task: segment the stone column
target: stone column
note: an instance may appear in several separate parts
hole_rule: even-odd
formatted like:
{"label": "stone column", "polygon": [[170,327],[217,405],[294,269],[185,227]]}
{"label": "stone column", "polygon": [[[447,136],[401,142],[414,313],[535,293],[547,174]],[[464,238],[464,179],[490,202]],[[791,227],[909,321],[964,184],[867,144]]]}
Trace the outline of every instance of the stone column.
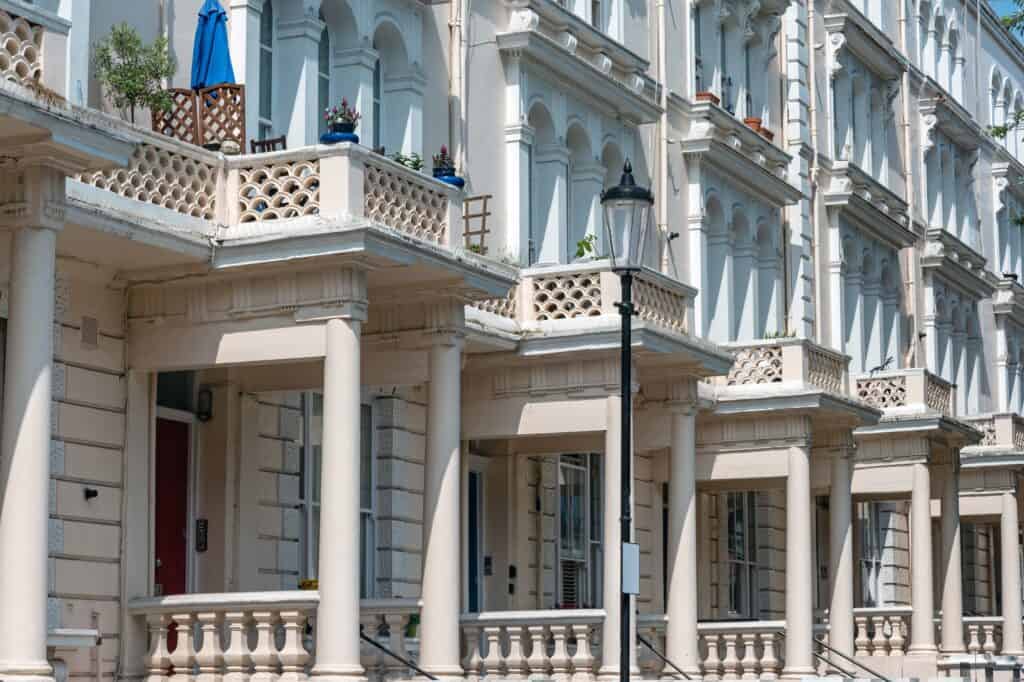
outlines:
{"label": "stone column", "polygon": [[935,641],[932,554],[931,520],[930,509],[930,474],[928,462],[918,462],[913,464],[911,511],[911,564],[912,606],[910,654],[933,655],[937,652]]}
{"label": "stone column", "polygon": [[47,660],[48,524],[50,489],[50,457],[56,230],[46,228],[24,227],[13,232],[11,246],[11,269],[0,452],[0,560],[3,573],[0,589],[0,677],[6,681],[24,679],[53,680],[53,672]]}
{"label": "stone column", "polygon": [[359,554],[350,542],[339,542],[338,538],[358,538],[360,525],[360,451],[361,375],[360,344],[361,324],[365,317],[365,274],[357,271],[345,271],[339,281],[340,288],[348,290],[354,302],[343,305],[346,309],[325,322],[325,341],[321,483],[320,535],[325,541],[320,543],[318,574],[320,579],[320,600],[317,612],[317,655],[312,675],[326,679],[343,679],[362,678],[365,674],[360,662],[360,565]]}
{"label": "stone column", "polygon": [[439,333],[429,349],[429,377],[427,423],[427,447],[424,480],[424,522],[420,666],[439,677],[461,677],[459,619],[461,596],[460,527],[460,476],[461,340],[455,333]]}
{"label": "stone column", "polygon": [[[361,116],[358,129],[361,144],[372,148],[378,146],[377,141],[384,138],[376,128],[373,112],[374,88],[374,72],[378,57],[377,52],[368,46],[334,50],[331,68],[332,91],[337,94],[331,98],[330,105],[335,107],[344,96],[348,101],[349,105],[357,109]],[[388,149],[389,153],[396,151]]]}
{"label": "stone column", "polygon": [[282,122],[287,122],[287,136],[289,144],[293,146],[309,145],[317,143],[321,116],[318,94],[319,41],[324,24],[316,17],[303,13],[303,3],[281,3],[281,16],[278,22],[275,56],[279,68],[275,72],[275,79],[278,92],[274,113],[280,112]]}
{"label": "stone column", "polygon": [[829,621],[829,642],[832,647],[848,656],[854,655],[854,637],[853,618],[854,596],[853,527],[852,498],[852,458],[850,449],[844,449],[836,453],[832,461],[831,485],[829,506],[830,518],[830,549],[831,599]]}
{"label": "stone column", "polygon": [[785,641],[786,663],[783,675],[787,678],[799,678],[815,675],[813,653],[813,602],[812,593],[814,582],[812,563],[812,517],[810,474],[810,444],[789,447],[786,493],[786,558],[785,589],[786,637]]}
{"label": "stone column", "polygon": [[1001,614],[1003,618],[1003,640],[1002,655],[1024,656],[1024,637],[1022,633],[1021,578],[1018,550],[1019,532],[1018,500],[1013,492],[1006,492],[1002,495],[1001,534],[1001,553],[1002,597]]}
{"label": "stone column", "polygon": [[[943,654],[964,653],[963,626],[962,572],[961,563],[961,531],[958,499],[959,493],[957,464],[952,463],[947,466],[943,483],[943,493],[941,507],[941,524],[943,571],[941,646]],[[959,457],[958,451],[954,457]]]}
{"label": "stone column", "polygon": [[[603,537],[603,606],[605,616],[601,641],[602,653],[602,664],[599,674],[602,679],[617,680],[619,675],[620,648],[619,644],[621,583],[620,562],[621,530],[620,526],[621,508],[621,423],[621,397],[616,395],[607,397],[607,426],[605,434],[604,462]],[[635,658],[636,650],[635,640],[631,640],[631,670],[636,668]],[[636,628],[632,628],[630,636],[635,636]],[[630,602],[635,605],[635,597]]]}
{"label": "stone column", "polygon": [[[237,82],[245,85],[247,102],[245,116],[246,131],[249,138],[259,138],[259,130],[260,42],[259,42],[263,0],[230,0],[229,9],[229,50]],[[76,3],[83,6],[87,6],[91,3]],[[245,140],[243,146],[249,143]]]}
{"label": "stone column", "polygon": [[674,662],[692,677],[700,677],[700,659],[698,649],[697,513],[695,475],[695,435],[696,408],[691,405],[675,407],[670,417],[671,434],[669,500],[668,584],[666,648]]}

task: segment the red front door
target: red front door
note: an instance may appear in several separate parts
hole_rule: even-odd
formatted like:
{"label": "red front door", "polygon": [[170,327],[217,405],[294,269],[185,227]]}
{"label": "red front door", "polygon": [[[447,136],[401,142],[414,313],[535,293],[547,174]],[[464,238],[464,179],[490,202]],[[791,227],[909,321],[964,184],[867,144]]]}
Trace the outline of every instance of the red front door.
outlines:
{"label": "red front door", "polygon": [[155,594],[160,595],[182,594],[186,592],[187,560],[188,481],[190,440],[190,424],[183,422],[157,418],[156,425],[155,481]]}

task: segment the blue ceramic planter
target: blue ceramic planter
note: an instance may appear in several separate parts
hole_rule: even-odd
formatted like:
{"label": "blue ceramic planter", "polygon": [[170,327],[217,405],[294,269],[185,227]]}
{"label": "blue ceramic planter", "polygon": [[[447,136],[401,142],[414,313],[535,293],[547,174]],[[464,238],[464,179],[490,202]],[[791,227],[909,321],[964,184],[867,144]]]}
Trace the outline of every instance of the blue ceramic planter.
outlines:
{"label": "blue ceramic planter", "polygon": [[439,176],[436,176],[437,179],[447,184],[449,184],[461,189],[465,184],[465,180],[461,177],[454,175],[443,175]]}
{"label": "blue ceramic planter", "polygon": [[329,131],[321,135],[320,140],[320,144],[335,144],[345,142],[359,143],[359,139],[358,135],[352,132],[333,132]]}

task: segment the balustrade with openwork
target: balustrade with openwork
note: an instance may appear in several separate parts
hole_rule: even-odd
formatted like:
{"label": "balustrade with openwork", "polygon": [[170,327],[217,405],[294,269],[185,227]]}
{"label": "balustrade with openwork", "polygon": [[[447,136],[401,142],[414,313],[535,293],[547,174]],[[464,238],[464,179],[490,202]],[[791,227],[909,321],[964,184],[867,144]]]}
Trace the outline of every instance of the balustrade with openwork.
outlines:
{"label": "balustrade with openwork", "polygon": [[857,396],[862,402],[881,410],[938,412],[946,416],[953,416],[953,407],[955,403],[952,385],[922,368],[904,369],[877,373],[857,378],[856,383]]}
{"label": "balustrade with openwork", "polygon": [[824,348],[806,339],[774,339],[751,343],[724,345],[735,357],[733,366],[727,376],[715,379],[716,383],[729,387],[765,385],[797,382],[819,390],[841,395],[847,392],[849,357]]}
{"label": "balustrade with openwork", "polygon": [[[262,154],[229,156],[178,143],[159,135],[145,134],[128,167],[82,174],[77,179],[83,183],[127,198],[226,226],[222,236],[227,239],[258,234],[258,223],[316,216],[371,223],[426,242],[446,246],[461,237],[461,230],[462,198],[459,190],[356,145],[317,146]],[[331,188],[321,194],[321,185]]]}
{"label": "balustrade with openwork", "polygon": [[[525,325],[547,325],[581,319],[620,315],[615,303],[621,300],[621,285],[619,276],[612,272],[609,261],[599,260],[588,263],[523,269],[520,284],[505,298],[479,302],[474,307],[492,314],[512,319]],[[637,321],[681,334],[688,334],[695,291],[688,286],[647,268],[634,275],[633,297]]]}

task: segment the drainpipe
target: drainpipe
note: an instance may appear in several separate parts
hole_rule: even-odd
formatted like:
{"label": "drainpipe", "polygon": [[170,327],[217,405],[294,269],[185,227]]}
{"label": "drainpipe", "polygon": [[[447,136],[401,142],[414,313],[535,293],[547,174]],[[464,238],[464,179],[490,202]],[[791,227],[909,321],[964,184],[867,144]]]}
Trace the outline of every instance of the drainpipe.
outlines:
{"label": "drainpipe", "polygon": [[670,260],[671,241],[666,241],[669,229],[668,217],[668,93],[666,29],[666,0],[658,0],[656,9],[658,29],[657,33],[658,47],[658,77],[661,82],[660,95],[660,105],[662,109],[659,119],[658,154],[658,179],[660,199],[658,203],[658,220],[659,232],[666,240],[660,266],[662,272],[667,273]]}
{"label": "drainpipe", "polygon": [[[818,98],[816,72],[817,50],[815,44],[815,23],[816,15],[814,2],[808,2],[807,30],[809,82],[809,101],[808,113],[810,129],[811,163],[809,170],[809,177],[811,189],[809,203],[812,238],[811,243],[811,260],[815,285],[815,306],[814,323],[810,336],[817,342],[823,342],[820,333],[824,293],[823,289],[826,278],[821,276],[822,265],[819,261],[819,254],[822,250],[819,245],[818,211],[817,207],[818,171],[818,139],[817,104]],[[787,327],[789,322],[787,317]]]}
{"label": "drainpipe", "polygon": [[457,164],[463,175],[467,175],[466,162],[465,128],[465,83],[464,74],[466,62],[466,51],[464,19],[467,15],[466,10],[469,0],[452,0],[449,5],[449,62],[450,66],[449,89],[449,145]]}
{"label": "drainpipe", "polygon": [[[921,366],[919,330],[921,326],[918,301],[917,282],[921,281],[919,276],[920,260],[916,247],[909,251],[905,291],[910,292],[907,301],[907,311],[914,323],[908,354],[913,356],[912,365]],[[903,122],[902,122],[904,145],[908,161],[912,153],[912,129],[910,124],[911,108],[910,77],[908,69],[901,75]],[[904,164],[905,179],[905,195],[909,225],[912,229],[915,212],[915,201],[916,200],[914,162],[908,162]],[[900,46],[904,53],[908,55],[908,20],[905,1],[898,2],[898,18]]]}

